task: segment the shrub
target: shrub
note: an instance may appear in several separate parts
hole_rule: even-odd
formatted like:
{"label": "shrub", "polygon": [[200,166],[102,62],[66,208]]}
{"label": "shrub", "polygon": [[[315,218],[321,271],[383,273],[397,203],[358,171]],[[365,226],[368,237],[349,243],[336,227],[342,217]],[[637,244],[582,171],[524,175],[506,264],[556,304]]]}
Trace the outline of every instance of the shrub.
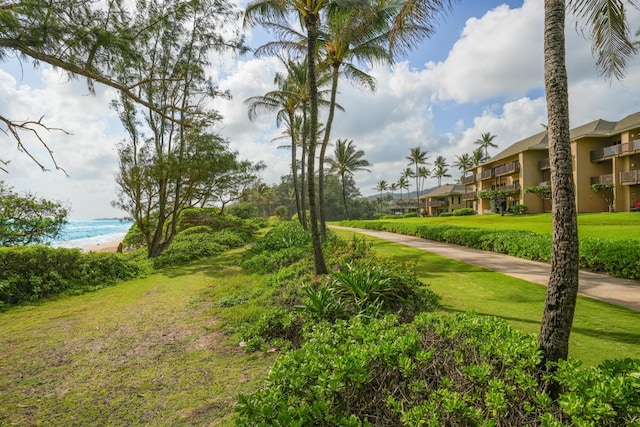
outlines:
{"label": "shrub", "polygon": [[456,216],[460,216],[475,215],[476,213],[476,211],[472,208],[461,208],[453,211],[453,215]]}
{"label": "shrub", "polygon": [[525,214],[528,210],[528,206],[524,204],[519,204],[511,207],[511,210],[514,215],[521,215]]}
{"label": "shrub", "polygon": [[173,240],[167,249],[164,250],[160,256],[151,259],[154,268],[160,268],[168,266],[173,266],[199,259],[219,254],[229,249],[226,245],[220,244],[216,238],[216,233],[202,233],[188,234],[179,233]]}
{"label": "shrub", "polygon": [[145,271],[142,265],[131,260],[128,256],[121,254],[95,253],[83,253],[77,249],[53,248],[45,246],[21,246],[23,247],[0,248],[0,306],[15,304],[61,294],[73,294],[93,290],[125,280],[141,276]]}
{"label": "shrub", "polygon": [[640,412],[640,360],[606,362],[596,368],[582,369],[577,361],[561,362],[553,378],[561,386],[557,404],[545,393],[547,377],[541,376],[536,368],[542,358],[536,338],[513,329],[505,321],[468,313],[455,315],[421,314],[410,324],[403,324],[394,316],[377,319],[354,318],[334,324],[322,323],[303,333],[304,341],[300,348],[279,357],[272,368],[264,388],[256,392],[239,396],[236,409],[239,413],[238,425],[388,425],[392,426],[495,425],[543,425],[550,426],[583,425],[613,426],[636,425]]}
{"label": "shrub", "polygon": [[412,218],[417,217],[417,213],[415,212],[407,212],[402,215],[403,218]]}
{"label": "shrub", "polygon": [[452,212],[443,212],[438,215],[438,216],[443,217],[447,217],[454,216],[454,213]]}

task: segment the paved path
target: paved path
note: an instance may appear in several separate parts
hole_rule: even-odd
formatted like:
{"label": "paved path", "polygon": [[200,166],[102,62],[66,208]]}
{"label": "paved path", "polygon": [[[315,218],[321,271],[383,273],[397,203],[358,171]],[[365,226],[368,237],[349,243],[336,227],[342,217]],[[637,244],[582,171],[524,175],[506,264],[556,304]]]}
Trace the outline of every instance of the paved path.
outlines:
{"label": "paved path", "polygon": [[[547,286],[550,273],[550,265],[545,263],[521,259],[516,257],[450,244],[438,242],[416,237],[387,232],[336,226],[330,226],[336,229],[352,231],[409,246],[474,265],[482,267],[531,282]],[[579,272],[579,294],[631,309],[640,312],[640,281],[616,278],[606,275],[583,271]]]}

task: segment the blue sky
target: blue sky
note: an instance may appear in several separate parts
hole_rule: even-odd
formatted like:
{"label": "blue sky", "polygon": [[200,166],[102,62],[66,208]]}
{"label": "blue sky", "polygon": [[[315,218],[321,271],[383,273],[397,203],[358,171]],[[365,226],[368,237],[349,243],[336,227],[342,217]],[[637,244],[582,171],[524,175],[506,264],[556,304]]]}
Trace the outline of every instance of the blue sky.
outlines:
{"label": "blue sky", "polygon": [[[443,21],[434,37],[426,41],[406,58],[399,58],[395,67],[377,67],[368,71],[378,82],[377,93],[366,93],[341,81],[339,101],[346,111],[336,116],[332,138],[352,139],[373,165],[370,173],[360,172],[354,177],[364,196],[373,193],[377,180],[397,181],[407,162],[405,158],[411,147],[421,146],[432,158],[443,154],[451,164],[455,156],[475,149],[474,141],[484,132],[495,134],[499,149],[489,152],[494,154],[519,140],[542,130],[541,124],[547,123],[543,86],[542,30],[543,24],[542,0],[486,1],[463,1]],[[43,173],[14,148],[14,142],[3,136],[11,169],[2,179],[19,190],[28,190],[41,196],[69,202],[72,206],[71,218],[86,219],[124,214],[109,205],[115,197],[114,175],[118,172],[115,146],[125,135],[109,105],[116,93],[99,86],[96,96],[88,96],[84,80],[70,81],[44,66],[36,72],[27,71],[22,81],[15,63],[0,63],[0,95],[4,101],[3,114],[15,118],[37,118],[43,114],[49,124],[69,130],[71,135],[53,132],[46,135],[47,141],[70,176],[55,172]],[[237,59],[223,58],[209,71],[220,87],[231,91],[234,100],[215,102],[224,117],[220,130],[244,159],[264,161],[268,166],[262,176],[267,183],[276,183],[289,169],[289,152],[278,150],[272,140],[283,130],[275,128],[275,117],[265,115],[252,122],[248,121],[245,100],[273,89],[273,75],[280,67],[272,57],[259,59],[249,55]],[[567,26],[567,63],[570,87],[571,125],[576,126],[598,119],[617,120],[640,109],[640,58],[630,62],[626,80],[609,82],[597,74],[588,41],[575,31],[569,18]],[[247,34],[248,42],[254,46],[263,42],[264,33]],[[633,32],[640,27],[640,14],[633,10],[630,15]],[[460,173],[451,167],[452,183]],[[47,159],[43,152],[38,152],[39,158]]]}

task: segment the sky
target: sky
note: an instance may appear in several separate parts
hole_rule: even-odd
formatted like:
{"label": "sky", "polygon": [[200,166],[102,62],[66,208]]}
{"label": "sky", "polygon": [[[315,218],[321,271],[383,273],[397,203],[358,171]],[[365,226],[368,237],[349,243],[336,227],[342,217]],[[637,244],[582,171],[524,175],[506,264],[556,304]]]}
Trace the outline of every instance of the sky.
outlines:
{"label": "sky", "polygon": [[[543,72],[543,0],[484,1],[462,2],[440,22],[436,34],[394,65],[369,68],[368,73],[377,79],[376,93],[356,89],[344,80],[340,82],[338,101],[346,111],[336,113],[331,138],[352,140],[372,165],[369,172],[357,172],[354,178],[363,195],[374,194],[377,181],[396,182],[408,164],[406,157],[413,146],[427,151],[431,161],[440,154],[453,164],[455,156],[478,148],[474,143],[485,131],[493,134],[499,147],[488,152],[495,155],[515,142],[543,130],[546,119]],[[27,191],[39,197],[61,201],[71,206],[71,220],[126,216],[125,212],[110,206],[116,195],[115,176],[118,170],[116,145],[125,138],[125,133],[109,103],[117,97],[113,89],[97,86],[95,96],[88,93],[85,79],[71,80],[46,66],[33,70],[31,64],[10,59],[0,64],[0,99],[4,100],[1,114],[14,119],[43,119],[49,126],[66,130],[44,132],[44,139],[67,174],[53,170],[44,172],[23,153],[19,152],[13,139],[0,133],[0,159],[9,160],[8,173],[0,172],[0,179],[20,192]],[[284,131],[275,127],[275,115],[265,114],[250,122],[244,100],[274,90],[273,77],[280,66],[274,58],[257,58],[250,54],[237,58],[216,60],[209,71],[220,88],[232,92],[232,100],[216,100],[216,107],[224,118],[218,129],[242,159],[265,162],[267,166],[261,177],[267,184],[275,184],[290,170],[290,152],[276,147],[282,142],[272,142]],[[609,81],[598,74],[589,41],[576,31],[572,19],[568,17],[566,33],[571,127],[575,127],[599,119],[615,121],[640,110],[640,58],[636,57],[628,65],[625,79]],[[256,30],[246,34],[248,44],[255,48],[268,41],[269,34]],[[54,167],[38,143],[30,141],[30,151],[50,169]],[[629,18],[633,32],[640,28],[640,12],[630,9]],[[442,183],[455,182],[461,173],[456,168],[450,167],[451,178],[445,178]],[[425,189],[437,185],[436,178],[426,180]]]}

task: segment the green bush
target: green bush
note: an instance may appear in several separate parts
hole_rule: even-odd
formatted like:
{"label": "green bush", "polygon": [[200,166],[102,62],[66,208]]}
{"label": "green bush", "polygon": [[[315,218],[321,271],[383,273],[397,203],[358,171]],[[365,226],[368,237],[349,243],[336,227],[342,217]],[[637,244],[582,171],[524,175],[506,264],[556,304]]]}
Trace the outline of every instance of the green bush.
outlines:
{"label": "green bush", "polygon": [[[445,224],[412,224],[393,222],[341,221],[340,225],[358,228],[386,231],[414,236],[436,241],[457,244],[474,248],[507,254],[526,259],[549,262],[551,258],[552,239],[551,235],[519,230],[495,230],[456,226]],[[640,259],[640,242],[633,240],[617,240],[586,238],[580,238],[579,257],[580,268],[623,278],[640,279],[640,263],[636,260]]]}
{"label": "green bush", "polygon": [[475,215],[476,213],[476,211],[472,208],[461,208],[453,211],[453,215],[456,216],[460,216]]}
{"label": "green bush", "polygon": [[10,248],[0,247],[0,306],[11,305],[60,294],[73,294],[92,290],[142,275],[145,271],[142,265],[131,260],[128,256],[121,254],[95,253],[83,253],[77,249],[53,248],[45,246],[24,246]]}
{"label": "green bush", "polygon": [[160,268],[182,264],[195,260],[219,254],[229,249],[226,245],[220,244],[216,238],[216,233],[202,233],[188,234],[179,233],[173,240],[167,249],[164,250],[160,256],[151,259],[154,268]]}
{"label": "green bush", "polygon": [[415,212],[407,212],[402,215],[403,218],[413,218],[417,217],[417,213]]}
{"label": "green bush", "polygon": [[452,212],[443,212],[438,215],[440,217],[449,217],[454,216],[454,213]]}
{"label": "green bush", "polygon": [[460,426],[533,425],[556,426],[612,426],[637,425],[640,414],[640,360],[606,362],[596,368],[582,369],[576,361],[559,363],[553,378],[561,386],[557,404],[545,391],[549,377],[541,375],[537,367],[542,359],[536,338],[511,328],[505,321],[473,314],[420,314],[412,324],[403,324],[394,316],[377,319],[354,318],[334,324],[322,323],[303,333],[304,340],[300,348],[280,356],[275,363],[263,389],[237,397],[238,426],[273,425],[315,425]]}
{"label": "green bush", "polygon": [[519,204],[511,207],[511,212],[515,215],[521,215],[526,214],[526,213],[528,210],[528,206],[524,204]]}

